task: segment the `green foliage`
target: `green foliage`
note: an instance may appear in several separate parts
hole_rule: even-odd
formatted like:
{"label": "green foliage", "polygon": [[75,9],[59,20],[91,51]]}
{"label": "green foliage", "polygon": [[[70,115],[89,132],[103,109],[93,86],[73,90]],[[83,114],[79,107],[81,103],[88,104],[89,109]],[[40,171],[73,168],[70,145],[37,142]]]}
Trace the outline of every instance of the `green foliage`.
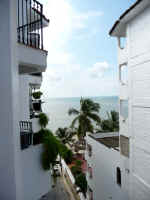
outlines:
{"label": "green foliage", "polygon": [[67,164],[71,164],[73,160],[73,154],[71,150],[69,149],[65,152],[64,156],[64,160],[65,160]]}
{"label": "green foliage", "polygon": [[80,160],[76,160],[75,163],[76,166],[81,167],[82,163],[82,161]]}
{"label": "green foliage", "polygon": [[34,99],[40,99],[43,93],[40,91],[36,91],[38,92],[33,92],[32,95]]}
{"label": "green foliage", "polygon": [[59,144],[59,150],[60,156],[64,159],[67,164],[71,164],[73,160],[73,154],[71,150],[67,148],[64,144],[60,143]]}
{"label": "green foliage", "polygon": [[75,178],[77,175],[78,175],[82,172],[80,167],[76,166],[72,166],[71,169],[72,172]]}
{"label": "green foliage", "polygon": [[42,129],[45,128],[46,128],[47,124],[48,124],[49,120],[48,116],[44,113],[40,113],[39,116],[39,123]]}
{"label": "green foliage", "polygon": [[77,110],[73,108],[69,109],[68,114],[71,115],[76,115],[75,119],[72,122],[71,127],[74,128],[77,123],[78,127],[78,137],[81,138],[85,137],[86,136],[86,132],[93,132],[94,128],[92,122],[93,121],[94,121],[100,124],[101,120],[99,116],[100,105],[99,104],[94,102],[93,100],[89,99],[85,99],[81,98],[80,103],[80,110]]}
{"label": "green foliage", "polygon": [[55,165],[56,159],[58,155],[59,151],[59,141],[57,139],[50,130],[45,130],[45,132],[43,132],[43,137],[42,135],[43,141],[43,150],[44,150],[42,154],[42,165],[44,170],[48,170]]}
{"label": "green foliage", "polygon": [[111,111],[110,113],[107,113],[108,117],[108,119],[102,120],[100,125],[101,127],[100,133],[101,132],[112,132],[119,131],[119,113],[115,111]]}
{"label": "green foliage", "polygon": [[85,195],[87,191],[87,182],[86,177],[84,173],[81,173],[75,177],[75,183],[81,190]]}
{"label": "green foliage", "polygon": [[66,143],[70,144],[68,143],[73,142],[73,136],[76,135],[75,129],[74,131],[71,129],[64,127],[66,128],[58,128],[56,132],[57,137],[60,139],[63,144],[68,144]]}
{"label": "green foliage", "polygon": [[43,151],[41,156],[42,166],[45,171],[50,169],[50,164],[47,151]]}
{"label": "green foliage", "polygon": [[58,128],[56,132],[56,135],[61,139],[65,138],[67,134],[67,128],[66,127],[64,128]]}

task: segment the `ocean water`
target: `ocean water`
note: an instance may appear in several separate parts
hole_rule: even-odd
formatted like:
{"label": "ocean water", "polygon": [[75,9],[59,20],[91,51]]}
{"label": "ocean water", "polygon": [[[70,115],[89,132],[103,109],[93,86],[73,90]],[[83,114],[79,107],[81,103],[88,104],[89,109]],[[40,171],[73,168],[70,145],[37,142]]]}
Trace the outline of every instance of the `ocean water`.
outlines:
{"label": "ocean water", "polygon": [[[68,110],[73,107],[74,108],[79,109],[80,107],[80,98],[50,98],[52,99],[47,99],[43,105],[43,111],[48,115],[50,120],[48,126],[51,130],[55,132],[59,127],[69,127],[74,117],[68,115]],[[118,111],[118,97],[117,96],[113,96],[109,97],[88,97],[90,98],[101,105],[100,113],[99,114],[101,118],[106,118],[107,116],[107,112],[111,112],[109,111],[114,110]]]}

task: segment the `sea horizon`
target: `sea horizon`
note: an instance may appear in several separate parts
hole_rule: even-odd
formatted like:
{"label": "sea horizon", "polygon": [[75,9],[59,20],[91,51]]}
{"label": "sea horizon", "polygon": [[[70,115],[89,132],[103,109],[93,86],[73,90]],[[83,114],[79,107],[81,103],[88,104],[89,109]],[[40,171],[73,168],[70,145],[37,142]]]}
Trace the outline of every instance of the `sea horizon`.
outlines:
{"label": "sea horizon", "polygon": [[[75,116],[69,116],[68,114],[68,110],[71,108],[80,109],[80,99],[81,97],[64,97],[66,98],[60,97],[62,98],[49,98],[44,100],[43,109],[43,110],[48,116],[50,120],[48,126],[52,131],[56,131],[59,127],[65,128],[63,127],[69,127],[74,117]],[[109,112],[112,110],[118,111],[118,96],[95,96],[89,97],[82,97],[84,98],[90,98],[94,101],[100,104],[100,110],[99,114],[102,119],[108,118],[107,117],[107,112]]]}

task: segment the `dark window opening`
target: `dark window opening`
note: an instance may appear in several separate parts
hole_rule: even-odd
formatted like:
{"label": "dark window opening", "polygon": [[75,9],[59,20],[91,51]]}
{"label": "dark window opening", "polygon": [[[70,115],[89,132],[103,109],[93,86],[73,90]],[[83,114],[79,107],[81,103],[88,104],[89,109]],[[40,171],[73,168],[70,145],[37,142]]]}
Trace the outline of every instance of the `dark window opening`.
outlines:
{"label": "dark window opening", "polygon": [[117,183],[121,188],[121,171],[119,167],[117,167]]}

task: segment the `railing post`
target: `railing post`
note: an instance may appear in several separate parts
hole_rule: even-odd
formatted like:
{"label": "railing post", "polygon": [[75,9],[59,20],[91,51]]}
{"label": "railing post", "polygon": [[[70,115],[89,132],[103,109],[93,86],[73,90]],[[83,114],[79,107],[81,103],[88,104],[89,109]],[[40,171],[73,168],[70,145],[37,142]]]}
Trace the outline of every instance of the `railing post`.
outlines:
{"label": "railing post", "polygon": [[43,5],[41,5],[41,48],[43,51]]}
{"label": "railing post", "polygon": [[27,27],[27,46],[28,44],[28,31],[29,33],[28,26],[28,0],[26,0],[26,15]]}
{"label": "railing post", "polygon": [[[24,0],[22,0],[22,28],[23,26],[24,24]],[[22,35],[23,45],[24,43],[24,28],[23,28],[22,29]]]}
{"label": "railing post", "polygon": [[[31,13],[32,5],[32,1],[30,0],[30,24],[29,22],[30,26],[29,24],[30,28],[30,33],[32,28],[31,19],[32,21],[31,17]],[[31,34],[29,34],[30,40],[30,44],[32,47],[32,41]]]}

